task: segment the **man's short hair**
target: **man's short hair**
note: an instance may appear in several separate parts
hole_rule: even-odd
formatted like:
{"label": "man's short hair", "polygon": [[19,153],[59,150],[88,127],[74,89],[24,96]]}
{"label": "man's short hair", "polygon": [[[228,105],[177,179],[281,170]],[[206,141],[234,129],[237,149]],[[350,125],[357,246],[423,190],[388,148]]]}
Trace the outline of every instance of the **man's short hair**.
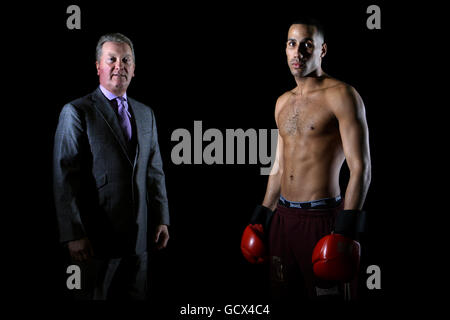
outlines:
{"label": "man's short hair", "polygon": [[291,27],[294,24],[301,24],[305,25],[312,26],[316,27],[317,32],[323,37],[325,43],[326,41],[324,26],[318,19],[311,17],[307,16],[303,16],[298,18],[291,23]]}
{"label": "man's short hair", "polygon": [[96,49],[96,61],[100,61],[100,59],[102,52],[102,47],[105,42],[113,42],[124,43],[128,44],[131,49],[133,58],[133,61],[135,61],[135,56],[133,44],[131,40],[127,37],[124,35],[120,33],[110,33],[102,36],[100,38],[97,44]]}

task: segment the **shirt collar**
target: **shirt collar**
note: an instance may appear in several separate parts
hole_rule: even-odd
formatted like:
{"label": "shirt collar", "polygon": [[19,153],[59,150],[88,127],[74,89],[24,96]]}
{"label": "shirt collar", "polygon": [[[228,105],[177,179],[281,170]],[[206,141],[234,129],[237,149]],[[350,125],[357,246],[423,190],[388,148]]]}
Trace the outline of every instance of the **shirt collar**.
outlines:
{"label": "shirt collar", "polygon": [[[107,99],[111,101],[112,100],[117,98],[118,96],[115,95],[109,91],[101,85],[100,84],[100,89]],[[127,96],[126,91],[122,97],[126,100],[127,100]]]}

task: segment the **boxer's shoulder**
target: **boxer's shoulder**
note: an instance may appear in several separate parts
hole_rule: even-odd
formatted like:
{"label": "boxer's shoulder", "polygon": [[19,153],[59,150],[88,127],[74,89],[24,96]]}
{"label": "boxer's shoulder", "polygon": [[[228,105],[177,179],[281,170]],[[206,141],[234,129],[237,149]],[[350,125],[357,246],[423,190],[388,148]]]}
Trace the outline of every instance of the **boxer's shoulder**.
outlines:
{"label": "boxer's shoulder", "polygon": [[338,114],[336,113],[348,114],[356,112],[363,107],[362,99],[356,89],[352,86],[342,81],[338,81],[332,86],[328,87],[325,93],[324,98],[325,105],[327,105],[333,113]]}
{"label": "boxer's shoulder", "polygon": [[352,86],[345,82],[334,78],[327,78],[324,82],[322,87],[323,91],[327,98],[331,98],[332,99],[349,97],[354,95],[356,91]]}
{"label": "boxer's shoulder", "polygon": [[290,97],[291,98],[294,94],[291,90],[284,93],[280,96],[278,97],[275,108],[275,115],[277,119],[277,116],[284,107],[289,104]]}

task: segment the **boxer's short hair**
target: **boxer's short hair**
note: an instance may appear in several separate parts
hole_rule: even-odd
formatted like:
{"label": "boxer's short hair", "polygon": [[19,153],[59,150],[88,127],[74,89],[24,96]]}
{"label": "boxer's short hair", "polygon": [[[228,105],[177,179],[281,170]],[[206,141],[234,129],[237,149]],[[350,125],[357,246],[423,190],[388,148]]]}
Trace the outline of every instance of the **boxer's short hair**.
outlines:
{"label": "boxer's short hair", "polygon": [[317,32],[321,35],[324,40],[325,43],[326,39],[325,34],[325,29],[323,24],[317,19],[312,17],[307,16],[303,16],[298,18],[291,23],[291,27],[294,24],[301,24],[305,25],[312,26],[316,27]]}

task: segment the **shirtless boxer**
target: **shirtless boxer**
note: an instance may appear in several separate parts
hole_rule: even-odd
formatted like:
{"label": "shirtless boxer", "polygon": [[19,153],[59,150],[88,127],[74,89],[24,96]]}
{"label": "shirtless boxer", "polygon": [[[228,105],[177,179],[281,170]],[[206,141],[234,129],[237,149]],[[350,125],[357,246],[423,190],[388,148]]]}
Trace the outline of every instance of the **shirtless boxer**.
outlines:
{"label": "shirtless boxer", "polygon": [[[355,89],[349,85],[331,77],[322,70],[321,63],[328,50],[320,24],[311,20],[304,20],[290,25],[286,47],[287,63],[298,86],[278,97],[275,109],[275,119],[279,132],[276,159],[269,178],[266,192],[262,207],[275,211],[270,227],[269,238],[269,260],[271,264],[272,283],[274,290],[280,294],[279,298],[288,297],[312,298],[323,295],[342,292],[336,284],[322,281],[313,275],[311,257],[313,249],[319,239],[333,231],[336,215],[343,210],[361,210],[367,193],[371,178],[371,169],[368,132],[363,101]],[[350,175],[345,194],[341,195],[339,176],[344,159],[349,167]]]}

